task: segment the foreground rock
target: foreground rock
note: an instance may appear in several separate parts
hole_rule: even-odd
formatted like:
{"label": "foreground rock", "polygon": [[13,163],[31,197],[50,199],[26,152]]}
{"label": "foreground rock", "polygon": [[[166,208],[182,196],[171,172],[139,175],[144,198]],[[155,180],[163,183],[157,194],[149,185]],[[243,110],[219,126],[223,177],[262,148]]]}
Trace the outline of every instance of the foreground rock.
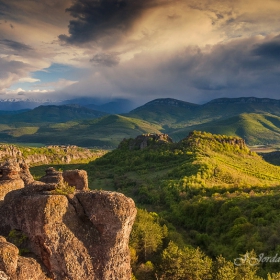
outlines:
{"label": "foreground rock", "polygon": [[[47,179],[58,171],[51,169],[41,182],[35,181],[21,189],[15,190],[6,194],[3,204],[0,209],[0,235],[8,236],[15,228],[19,234],[27,237],[23,248],[36,255],[33,259],[31,256],[27,259],[38,266],[35,270],[31,264],[26,265],[31,270],[36,271],[36,275],[22,278],[14,272],[19,270],[21,259],[16,260],[17,248],[13,245],[14,261],[8,265],[1,265],[2,252],[0,249],[0,271],[13,279],[55,279],[62,280],[95,279],[101,280],[116,279],[130,279],[131,272],[130,267],[130,258],[128,244],[130,232],[136,215],[136,210],[133,200],[115,192],[95,191],[86,191],[87,183],[84,171],[68,171],[64,178],[68,178],[68,185],[61,191],[61,184]],[[69,185],[84,190],[82,191],[75,191]],[[41,271],[45,276],[36,277]],[[56,174],[58,179],[61,180],[60,174]],[[7,242],[3,241],[7,247]]]}
{"label": "foreground rock", "polygon": [[20,189],[24,187],[24,182],[21,178],[19,174],[21,170],[19,165],[15,162],[7,162],[2,165],[0,165],[0,201],[4,200],[4,198],[9,191]]}
{"label": "foreground rock", "polygon": [[39,262],[33,258],[30,258],[19,256],[19,249],[14,245],[8,242],[4,237],[0,236],[0,279],[25,280],[29,279],[30,280],[50,280],[45,269],[43,265],[39,264]]}

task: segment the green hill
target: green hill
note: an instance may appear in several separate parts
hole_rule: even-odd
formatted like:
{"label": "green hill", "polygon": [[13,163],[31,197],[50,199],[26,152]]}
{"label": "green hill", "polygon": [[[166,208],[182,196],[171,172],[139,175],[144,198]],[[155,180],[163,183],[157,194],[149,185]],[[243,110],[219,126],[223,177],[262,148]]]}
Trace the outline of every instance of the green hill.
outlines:
{"label": "green hill", "polygon": [[178,100],[169,98],[163,99],[156,99],[147,103],[146,104],[135,109],[130,112],[127,116],[142,119],[148,121],[152,123],[157,123],[161,125],[170,126],[175,126],[179,123],[188,121],[191,117],[195,111],[195,110],[199,105]]}
{"label": "green hill", "polygon": [[[122,142],[119,148],[87,165],[91,187],[120,191],[134,198],[138,206],[159,213],[165,224],[169,225],[169,234],[167,239],[181,245],[187,244],[195,247],[199,246],[207,255],[213,258],[221,254],[228,260],[232,261],[240,255],[254,249],[257,254],[265,253],[274,256],[279,248],[278,244],[279,238],[275,239],[278,234],[280,215],[278,204],[280,197],[280,167],[269,164],[256,154],[248,149],[242,139],[238,138],[199,132],[194,132],[178,143],[159,143],[150,140],[147,149],[130,149],[132,140],[126,140]],[[269,263],[260,265],[260,275],[265,277],[268,272],[279,271],[279,267]],[[149,259],[157,264],[156,254]],[[135,247],[139,255],[141,265],[141,250]],[[255,277],[243,279],[258,279]]]}
{"label": "green hill", "polygon": [[[121,143],[119,148],[107,154],[103,157],[92,163],[92,167],[96,168],[100,165],[103,169],[102,173],[107,172],[116,174],[121,173],[127,177],[128,181],[136,179],[136,184],[151,180],[156,182],[161,179],[175,186],[180,186],[180,188],[209,189],[210,193],[212,188],[222,188],[226,189],[235,188],[242,188],[248,186],[274,186],[279,184],[280,176],[280,168],[270,164],[263,160],[262,157],[249,150],[241,138],[217,135],[201,132],[192,132],[190,136],[177,143],[172,144],[168,143],[159,145],[151,145],[144,149],[132,150],[127,147],[132,146],[130,140],[125,140]],[[112,185],[107,185],[112,188],[116,187],[112,180]],[[121,166],[116,165],[119,162],[123,162]],[[96,180],[99,180],[97,175]]]}
{"label": "green hill", "polygon": [[137,108],[129,113],[129,116],[140,118],[150,122],[159,123],[167,128],[177,128],[205,123],[212,121],[225,119],[245,113],[250,113],[265,114],[269,113],[280,117],[280,101],[278,100],[263,98],[247,97],[249,98],[225,98],[215,99],[205,104],[199,105],[173,99],[165,98],[167,99],[157,99]]}
{"label": "green hill", "polygon": [[90,120],[74,121],[62,123],[46,124],[42,126],[16,126],[8,128],[4,126],[0,132],[0,138],[12,143],[17,142],[52,144],[74,144],[74,145],[91,147],[98,146],[116,147],[123,138],[128,138],[139,134],[153,132],[159,133],[160,126],[151,124],[142,120],[130,118],[118,115],[109,115],[101,118]]}
{"label": "green hill", "polygon": [[182,139],[185,135],[194,130],[206,131],[207,132],[219,134],[223,134],[231,136],[238,136],[244,138],[249,145],[270,144],[275,144],[280,143],[280,117],[270,114],[258,114],[252,113],[250,114],[243,114],[239,115],[226,119],[215,121],[208,122],[203,124],[190,126],[185,128],[172,131],[170,134],[175,139]]}

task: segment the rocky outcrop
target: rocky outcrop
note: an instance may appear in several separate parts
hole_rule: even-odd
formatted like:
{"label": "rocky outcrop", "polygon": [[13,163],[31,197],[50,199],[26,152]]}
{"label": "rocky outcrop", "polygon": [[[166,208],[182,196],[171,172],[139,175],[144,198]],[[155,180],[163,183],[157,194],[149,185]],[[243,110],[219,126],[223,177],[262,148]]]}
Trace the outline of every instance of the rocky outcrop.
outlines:
{"label": "rocky outcrop", "polygon": [[0,236],[0,279],[15,280],[48,280],[52,279],[47,276],[46,269],[38,261],[31,257],[25,257],[19,256],[19,250],[16,246],[11,243],[7,242],[7,241],[4,237]]}
{"label": "rocky outcrop", "polygon": [[61,172],[60,171],[56,171],[53,167],[49,167],[46,171],[46,175],[41,178],[40,181],[45,183],[48,184],[57,184],[66,183],[70,186],[74,186],[76,190],[89,190],[88,185],[88,179],[87,172],[83,170],[77,170],[79,169],[73,170],[69,170]]}
{"label": "rocky outcrop", "polygon": [[41,178],[40,181],[41,181],[48,184],[58,184],[64,181],[63,180],[62,172],[57,171],[52,167],[48,167],[50,168],[46,169],[46,175]]}
{"label": "rocky outcrop", "polygon": [[119,148],[126,146],[131,150],[140,150],[144,149],[149,146],[161,145],[162,144],[169,143],[173,143],[172,139],[166,134],[154,134],[150,133],[148,134],[143,134],[138,136],[134,139],[128,139],[130,140],[125,139],[120,143]]}
{"label": "rocky outcrop", "polygon": [[7,162],[0,166],[0,201],[3,200],[7,193],[11,192],[9,191],[20,189],[24,187],[24,181],[21,179],[19,174],[21,170],[19,165],[15,162]]}
{"label": "rocky outcrop", "polygon": [[[100,191],[87,191],[87,177],[85,171],[74,170],[61,173],[50,167],[41,182],[34,181],[23,188],[7,193],[2,206],[0,206],[0,235],[8,236],[15,229],[26,237],[25,245],[27,250],[34,254],[34,257],[18,257],[18,248],[0,238],[0,249],[2,242],[4,247],[9,249],[13,257],[10,263],[5,260],[4,251],[0,251],[0,272],[6,277],[17,280],[39,279],[74,280],[86,279],[107,280],[112,279],[125,280],[130,279],[131,272],[130,265],[130,258],[128,244],[130,232],[136,215],[136,210],[133,200],[119,193]],[[66,192],[62,195],[59,189],[64,182],[63,177],[67,179],[69,184],[80,190]],[[18,274],[25,268],[27,270]],[[28,270],[31,274],[27,275]]]}
{"label": "rocky outcrop", "polygon": [[0,161],[15,159],[20,163],[24,162],[24,163],[29,165],[40,164],[63,163],[69,163],[77,161],[85,160],[89,160],[93,158],[99,157],[105,154],[105,151],[94,151],[89,149],[83,148],[78,147],[73,145],[67,146],[50,146],[39,148],[29,148],[19,147],[12,145],[1,144],[0,147]]}
{"label": "rocky outcrop", "polygon": [[238,149],[249,151],[248,147],[247,147],[244,139],[238,137],[222,135],[218,135],[205,132],[197,131],[192,131],[194,132],[190,132],[188,136],[180,141],[179,144],[182,143],[187,145],[190,146],[199,147],[197,146],[202,145],[206,147],[211,146],[213,150],[214,149],[216,144],[230,145],[233,148],[240,148]]}

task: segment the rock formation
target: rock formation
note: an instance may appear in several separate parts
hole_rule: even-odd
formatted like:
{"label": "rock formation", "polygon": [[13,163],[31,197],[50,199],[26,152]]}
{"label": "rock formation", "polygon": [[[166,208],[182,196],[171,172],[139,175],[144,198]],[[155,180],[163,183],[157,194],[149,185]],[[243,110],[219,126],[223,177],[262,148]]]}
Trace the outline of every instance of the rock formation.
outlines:
{"label": "rock formation", "polygon": [[[7,237],[8,243],[5,238],[0,237],[0,279],[26,280],[45,279],[67,280],[94,279],[98,280],[121,279],[125,280],[130,279],[130,258],[128,244],[130,232],[136,215],[136,210],[133,200],[115,192],[95,191],[88,191],[87,176],[85,171],[78,170],[68,171],[61,173],[50,167],[40,182],[33,181],[21,188],[8,192],[5,196],[4,201],[0,208],[0,235]],[[26,237],[24,244],[16,244],[19,248],[8,242],[12,242],[9,238],[16,229],[18,235]],[[18,256],[18,248],[29,252],[26,256]],[[16,181],[21,172],[18,168],[13,174]],[[5,252],[10,252],[11,261],[7,260]],[[65,184],[62,195],[60,187]],[[75,186],[76,190],[70,187]]]}
{"label": "rock formation", "polygon": [[7,162],[0,166],[0,202],[3,200],[7,193],[11,192],[9,191],[20,189],[24,187],[24,182],[20,177],[19,172],[20,174],[20,166],[15,162]]}
{"label": "rock formation", "polygon": [[69,184],[67,185],[76,186],[74,187],[78,190],[88,190],[88,179],[87,172],[83,170],[79,170],[75,169],[77,170],[68,170],[63,172],[62,175],[65,182]]}
{"label": "rock formation", "polygon": [[149,146],[154,145],[158,145],[166,143],[173,143],[172,139],[166,134],[156,134],[148,133],[150,134],[145,134],[137,136],[135,139],[128,139],[130,140],[125,139],[120,143],[119,148],[123,147],[124,145],[128,145],[128,148],[131,150],[141,150]]}
{"label": "rock formation", "polygon": [[25,148],[20,148],[14,145],[0,144],[0,161],[9,160],[13,159],[19,162],[23,162],[30,165],[39,164],[62,163],[69,163],[74,162],[78,160],[85,160],[94,158],[99,157],[105,154],[105,151],[96,151],[71,145],[69,146],[51,146],[43,147],[39,149]]}
{"label": "rock formation", "polygon": [[44,266],[39,263],[35,258],[30,258],[19,256],[19,249],[13,244],[8,242],[4,237],[0,236],[0,279],[14,280],[52,280],[47,276],[47,272],[44,267]]}

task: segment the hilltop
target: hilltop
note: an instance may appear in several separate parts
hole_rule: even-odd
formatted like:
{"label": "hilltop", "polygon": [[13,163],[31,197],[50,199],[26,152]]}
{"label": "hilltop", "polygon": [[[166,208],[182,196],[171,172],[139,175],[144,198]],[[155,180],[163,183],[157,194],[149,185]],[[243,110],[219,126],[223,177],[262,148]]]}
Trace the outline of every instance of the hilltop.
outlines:
{"label": "hilltop", "polygon": [[154,122],[174,128],[186,125],[191,125],[205,123],[211,121],[224,119],[246,113],[269,113],[280,116],[280,100],[264,98],[246,97],[239,98],[223,98],[215,99],[202,105],[195,104],[168,98],[153,100],[131,111],[128,115],[143,119],[152,122]]}
{"label": "hilltop", "polygon": [[[148,144],[145,149],[131,149],[132,144],[131,139],[124,140],[120,143],[119,148],[105,155],[89,165],[88,170],[97,170],[102,173],[112,173],[121,174],[126,177],[128,181],[135,181],[135,186],[139,186],[147,180],[152,184],[159,180],[163,180],[181,188],[206,188],[208,189],[221,187],[226,189],[236,187],[240,188],[251,185],[258,186],[274,186],[279,184],[280,176],[280,168],[268,163],[255,153],[250,151],[242,138],[217,135],[198,131],[192,133],[186,138],[177,143],[173,143],[169,140],[165,142],[160,143],[149,140],[146,141]],[[153,187],[149,186],[151,193],[146,192],[147,198],[147,202],[154,191]],[[108,186],[113,188],[116,187],[116,182],[112,181]],[[96,176],[95,181],[102,184],[102,179]],[[117,162],[122,162],[121,166],[117,166]],[[150,135],[146,135],[148,140]]]}
{"label": "hilltop", "polygon": [[190,132],[194,130],[198,130],[213,133],[226,135],[231,136],[236,136],[244,138],[248,144],[252,145],[265,144],[271,144],[280,143],[280,117],[275,115],[269,114],[244,113],[236,116],[221,120],[216,120],[208,122],[203,124],[195,125],[187,127],[180,129],[174,129],[171,133],[172,137],[176,139],[180,139],[185,135]]}

